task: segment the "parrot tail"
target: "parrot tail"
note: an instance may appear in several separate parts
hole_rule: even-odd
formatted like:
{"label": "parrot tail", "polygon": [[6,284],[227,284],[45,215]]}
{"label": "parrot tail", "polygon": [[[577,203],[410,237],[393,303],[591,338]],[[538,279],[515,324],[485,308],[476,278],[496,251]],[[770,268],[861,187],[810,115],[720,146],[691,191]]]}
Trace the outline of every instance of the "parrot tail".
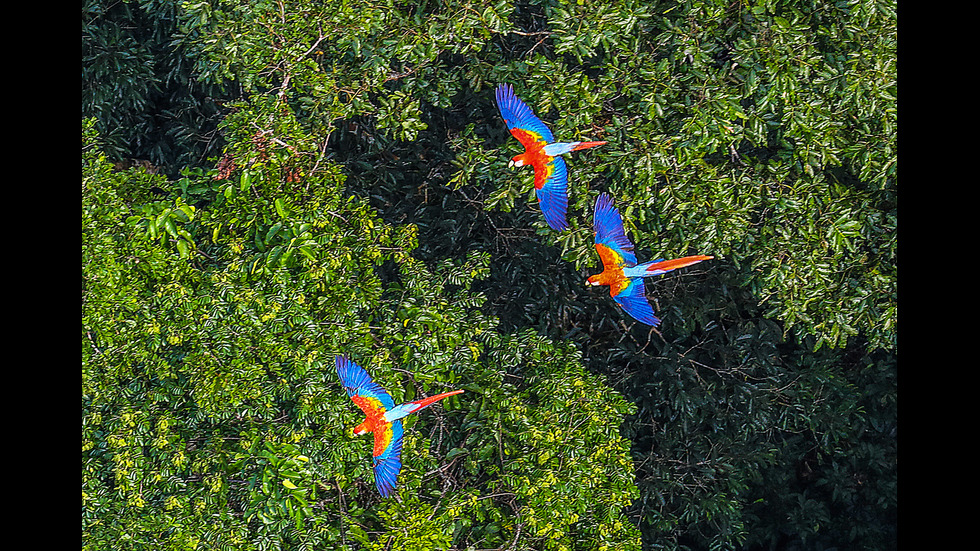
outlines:
{"label": "parrot tail", "polygon": [[587,142],[578,142],[571,151],[575,151],[603,145],[607,143],[606,141],[591,141]]}
{"label": "parrot tail", "polygon": [[401,404],[386,412],[384,417],[386,421],[391,422],[395,420],[400,419],[410,414],[418,411],[446,397],[464,392],[463,390],[455,390],[453,391],[439,394],[419,400]]}
{"label": "parrot tail", "polygon": [[692,265],[702,261],[712,259],[714,256],[702,255],[694,255],[681,258],[669,260],[657,260],[638,266],[646,273],[643,275],[658,275],[680,268]]}
{"label": "parrot tail", "polygon": [[416,401],[410,403],[416,406],[412,410],[413,412],[424,408],[438,401],[450,396],[464,392],[462,389],[439,394]]}

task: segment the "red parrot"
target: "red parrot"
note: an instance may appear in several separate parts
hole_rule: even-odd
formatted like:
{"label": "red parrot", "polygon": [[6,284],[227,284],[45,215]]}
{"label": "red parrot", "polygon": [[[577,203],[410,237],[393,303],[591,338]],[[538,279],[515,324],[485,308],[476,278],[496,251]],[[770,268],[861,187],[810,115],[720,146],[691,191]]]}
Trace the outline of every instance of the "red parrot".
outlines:
{"label": "red parrot", "polygon": [[404,403],[396,406],[390,396],[381,386],[374,382],[365,370],[343,356],[337,356],[335,360],[337,372],[346,391],[351,399],[365,414],[365,420],[352,430],[355,435],[360,436],[369,433],[374,433],[373,464],[376,486],[382,497],[389,497],[394,490],[401,467],[401,456],[403,433],[402,418],[444,398],[464,392],[459,390],[443,393],[420,400]]}
{"label": "red parrot", "polygon": [[666,273],[675,269],[695,264],[704,260],[712,259],[712,256],[698,255],[669,260],[660,259],[638,265],[634,252],[634,246],[626,236],[618,209],[614,208],[612,197],[604,193],[596,200],[594,219],[595,245],[603,266],[603,271],[588,278],[587,285],[608,285],[613,299],[630,315],[639,321],[655,327],[660,323],[645,295],[644,283],[642,278]]}
{"label": "red parrot", "polygon": [[524,153],[514,157],[508,165],[520,167],[526,165],[532,166],[535,174],[534,185],[537,197],[546,221],[553,230],[564,230],[568,228],[566,220],[568,198],[567,191],[568,174],[566,165],[560,155],[569,152],[593,147],[607,143],[606,141],[575,142],[554,142],[554,136],[550,130],[541,120],[537,118],[529,107],[515,95],[512,86],[501,83],[496,90],[496,101],[500,112],[513,136],[518,139],[525,149]]}

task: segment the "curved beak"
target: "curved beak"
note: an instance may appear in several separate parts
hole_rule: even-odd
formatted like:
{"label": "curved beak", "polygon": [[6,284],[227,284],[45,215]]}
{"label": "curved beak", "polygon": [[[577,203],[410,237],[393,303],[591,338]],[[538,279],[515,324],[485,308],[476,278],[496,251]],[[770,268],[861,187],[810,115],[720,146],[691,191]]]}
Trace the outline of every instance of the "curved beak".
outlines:
{"label": "curved beak", "polygon": [[512,160],[510,160],[508,164],[508,168],[511,168],[515,166],[515,162]]}

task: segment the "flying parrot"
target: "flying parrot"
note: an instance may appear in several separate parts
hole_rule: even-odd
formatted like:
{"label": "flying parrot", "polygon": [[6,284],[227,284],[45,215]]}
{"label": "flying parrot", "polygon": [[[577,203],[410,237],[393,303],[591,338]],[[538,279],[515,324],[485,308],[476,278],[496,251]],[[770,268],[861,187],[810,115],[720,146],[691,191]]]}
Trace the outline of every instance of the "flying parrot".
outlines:
{"label": "flying parrot", "polygon": [[554,142],[554,136],[550,130],[532,111],[523,101],[516,97],[511,85],[501,84],[496,89],[496,100],[499,110],[507,125],[510,132],[525,147],[525,152],[516,156],[510,161],[509,166],[517,166],[532,165],[535,174],[534,185],[538,200],[547,223],[553,230],[564,230],[568,228],[566,220],[568,198],[567,191],[568,174],[565,162],[560,155],[574,151],[593,147],[607,143],[606,141],[572,142]]}
{"label": "flying parrot", "polygon": [[613,201],[610,195],[603,192],[596,201],[594,219],[595,245],[603,266],[603,272],[590,276],[587,280],[588,285],[608,285],[613,299],[630,315],[637,320],[652,326],[657,326],[661,320],[655,316],[651,305],[646,298],[643,278],[663,274],[678,268],[692,265],[702,261],[712,259],[712,256],[698,255],[669,260],[660,259],[638,265],[634,252],[634,246],[626,236],[618,209],[613,206]]}
{"label": "flying parrot", "polygon": [[463,392],[459,390],[443,393],[420,400],[404,403],[396,406],[390,396],[381,386],[374,382],[368,373],[362,368],[343,356],[337,356],[335,360],[337,372],[344,387],[352,401],[364,412],[365,420],[352,430],[356,436],[374,432],[373,464],[376,486],[382,497],[389,497],[394,490],[401,467],[401,455],[403,439],[403,429],[401,419],[442,399]]}

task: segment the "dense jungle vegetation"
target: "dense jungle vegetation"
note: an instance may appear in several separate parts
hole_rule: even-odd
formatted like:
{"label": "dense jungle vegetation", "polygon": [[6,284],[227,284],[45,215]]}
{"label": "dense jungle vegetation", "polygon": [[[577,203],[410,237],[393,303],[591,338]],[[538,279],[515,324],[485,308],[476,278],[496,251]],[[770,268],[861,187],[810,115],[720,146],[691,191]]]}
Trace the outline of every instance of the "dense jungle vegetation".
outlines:
{"label": "dense jungle vegetation", "polygon": [[[82,543],[84,549],[642,550],[775,550],[894,549],[897,544],[897,302],[896,11],[895,0],[496,0],[253,0],[85,0],[82,4],[82,324],[81,329]],[[614,195],[641,260],[708,253],[715,259],[647,281],[648,294],[663,324],[653,329],[624,315],[604,288],[586,288],[585,278],[602,270],[592,242],[592,205],[603,191]],[[400,402],[459,388],[467,390],[407,419],[398,498],[381,499],[373,484],[370,437],[352,438],[348,431],[364,417],[346,396],[332,365],[344,353],[366,368]],[[531,170],[506,167],[522,147],[507,131],[492,97],[498,83],[509,83],[562,140],[606,140],[609,144],[569,155],[569,231],[549,230],[534,199]]]}

